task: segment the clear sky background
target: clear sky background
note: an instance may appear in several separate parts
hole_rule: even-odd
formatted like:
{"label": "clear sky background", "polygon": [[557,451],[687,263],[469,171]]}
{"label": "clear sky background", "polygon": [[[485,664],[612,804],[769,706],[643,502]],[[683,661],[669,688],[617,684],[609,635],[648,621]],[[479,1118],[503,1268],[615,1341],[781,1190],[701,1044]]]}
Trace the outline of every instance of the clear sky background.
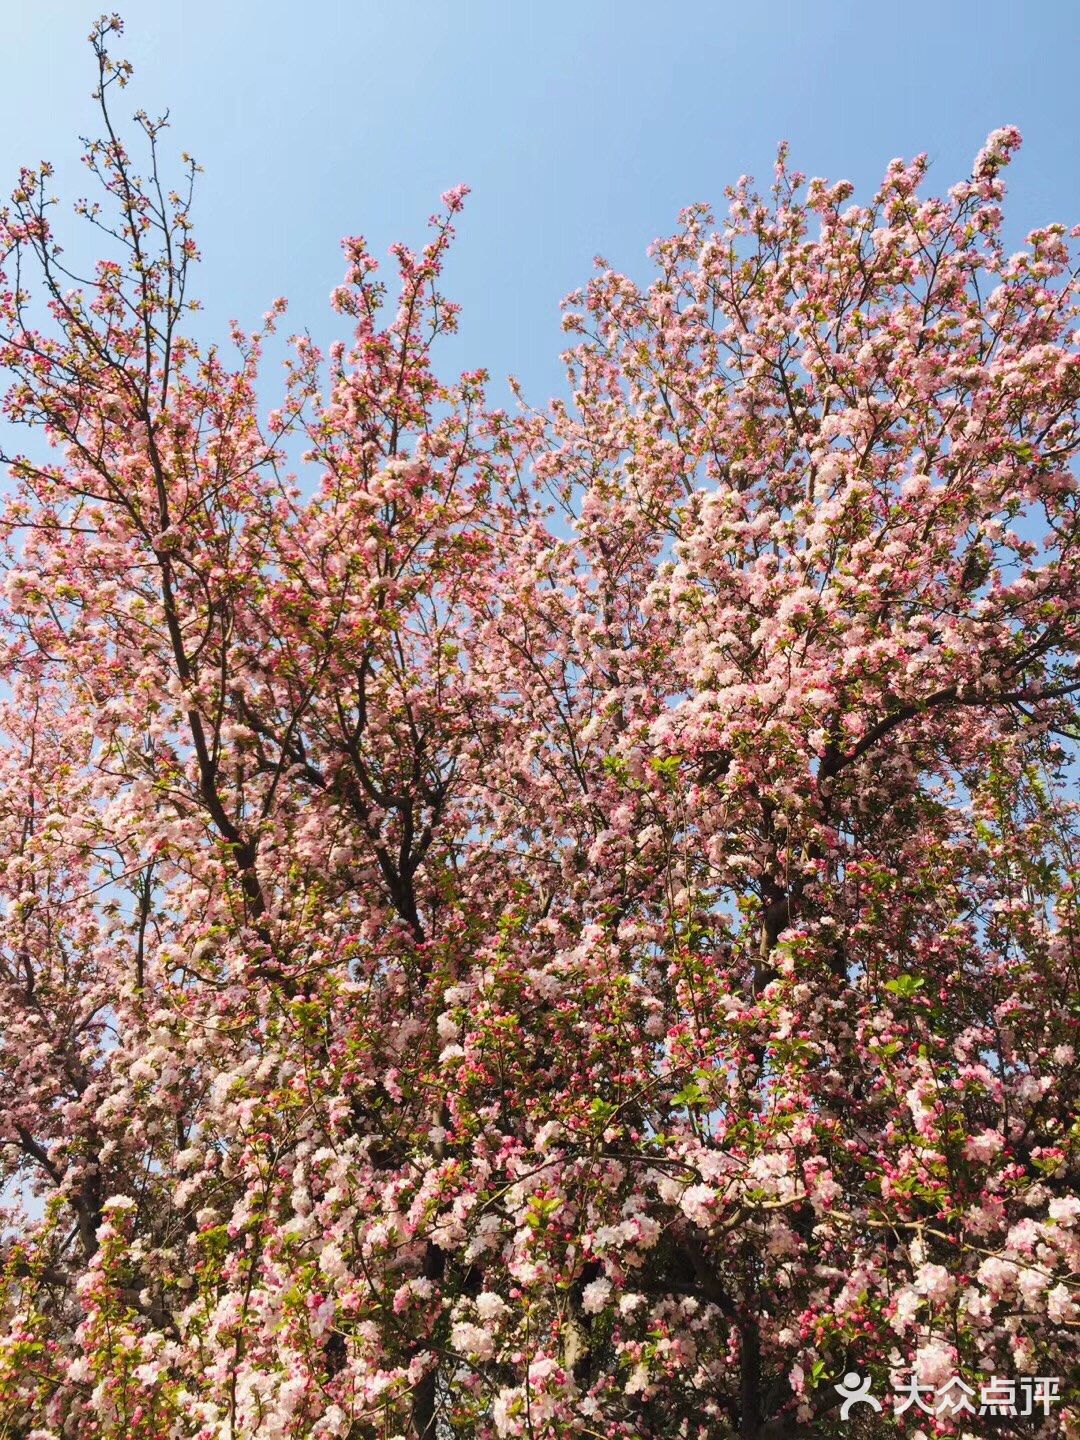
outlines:
{"label": "clear sky background", "polygon": [[[446,356],[450,367],[485,365],[497,382],[512,371],[536,403],[561,389],[559,299],[586,279],[596,253],[639,278],[647,274],[643,250],[692,200],[724,205],[723,187],[745,171],[768,181],[778,139],[791,140],[793,165],[811,175],[852,179],[866,198],[892,156],[929,152],[934,183],[944,189],[964,175],[988,130],[1007,122],[1021,126],[1026,144],[1011,170],[1009,216],[1014,238],[1047,220],[1080,221],[1077,82],[1079,0],[913,0],[790,0],[766,5],[695,0],[301,0],[127,0],[122,48],[138,70],[117,108],[171,109],[174,146],[189,149],[204,166],[194,215],[204,258],[198,285],[210,321],[254,324],[277,294],[289,296],[291,324],[324,339],[337,332],[326,299],[341,273],[340,235],[363,232],[381,255],[395,237],[418,243],[441,191],[460,181],[473,187],[444,289],[465,306],[461,335]],[[85,192],[76,137],[93,126],[93,62],[85,37],[98,8],[81,0],[0,0],[6,62],[0,94],[0,189],[8,190],[20,163],[50,158],[67,197]]]}

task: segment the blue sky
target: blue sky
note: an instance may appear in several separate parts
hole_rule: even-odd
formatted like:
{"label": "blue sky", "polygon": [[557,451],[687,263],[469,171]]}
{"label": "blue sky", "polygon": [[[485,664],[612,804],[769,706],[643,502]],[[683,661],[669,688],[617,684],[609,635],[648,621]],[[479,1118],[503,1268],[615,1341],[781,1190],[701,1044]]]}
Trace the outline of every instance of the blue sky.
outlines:
{"label": "blue sky", "polygon": [[[892,157],[928,150],[941,188],[964,175],[986,132],[1004,122],[1020,124],[1027,142],[1012,171],[1009,212],[1014,236],[1048,220],[1080,221],[1075,90],[1080,8],[1073,0],[885,3],[818,0],[772,4],[566,0],[333,0],[128,0],[122,48],[138,69],[120,107],[172,110],[172,141],[204,164],[194,218],[205,257],[198,286],[210,319],[253,324],[276,294],[291,298],[291,322],[324,338],[335,332],[326,299],[341,273],[340,235],[363,232],[380,254],[393,239],[418,240],[441,191],[460,181],[473,187],[445,288],[465,306],[461,334],[446,358],[450,366],[486,365],[496,381],[513,371],[535,403],[561,388],[559,299],[587,278],[595,253],[642,277],[647,242],[671,228],[680,206],[700,199],[723,205],[723,187],[745,171],[767,179],[778,139],[791,140],[793,164],[809,174],[851,178],[865,196]],[[0,0],[6,67],[0,94],[0,185],[7,191],[20,162],[53,159],[62,195],[83,193],[76,137],[92,126],[92,57],[84,40],[96,8],[73,0]]]}

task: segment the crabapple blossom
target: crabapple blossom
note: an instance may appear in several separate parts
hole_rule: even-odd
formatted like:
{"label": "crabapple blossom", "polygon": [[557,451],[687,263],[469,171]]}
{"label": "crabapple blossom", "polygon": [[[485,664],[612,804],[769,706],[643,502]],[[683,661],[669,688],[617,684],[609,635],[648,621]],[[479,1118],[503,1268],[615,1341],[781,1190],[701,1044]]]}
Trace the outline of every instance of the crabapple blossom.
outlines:
{"label": "crabapple blossom", "polygon": [[[794,172],[782,148],[770,191],[741,178],[720,215],[694,205],[652,250],[653,278],[641,286],[604,263],[566,306],[568,397],[540,409],[491,405],[482,372],[441,376],[437,342],[458,320],[438,286],[465,189],[448,191],[422,248],[395,247],[388,281],[361,236],[347,238],[331,345],[295,337],[277,403],[263,408],[259,360],[285,304],[223,348],[194,339],[190,168],[175,191],[159,173],[163,123],[137,118],[138,160],[111,117],[131,70],[108,50],[121,22],[106,16],[92,33],[106,137],[85,150],[101,198],[80,205],[106,252],[88,279],[66,273],[47,167],[24,171],[0,223],[0,356],[10,476],[0,522],[0,1435],[71,1440],[492,1439],[718,1440],[835,1434],[837,1379],[855,1369],[884,1393],[896,1373],[923,1385],[1025,1373],[1063,1379],[1043,1436],[1079,1434],[1078,809],[1072,792],[1080,689],[1080,538],[1076,233],[1051,223],[1006,246],[1004,175],[1021,137],[1002,128],[946,194],[928,183],[926,157],[891,162],[875,195]],[[922,1435],[967,1434],[954,1416],[919,1413]],[[893,1415],[860,1413],[861,1436],[895,1434]]]}

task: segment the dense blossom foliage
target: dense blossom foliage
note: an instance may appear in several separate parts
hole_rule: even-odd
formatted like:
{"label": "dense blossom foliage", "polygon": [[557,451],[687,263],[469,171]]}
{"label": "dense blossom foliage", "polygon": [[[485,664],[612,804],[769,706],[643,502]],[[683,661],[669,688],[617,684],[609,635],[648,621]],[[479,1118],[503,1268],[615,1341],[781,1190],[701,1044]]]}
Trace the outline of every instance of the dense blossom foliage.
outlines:
{"label": "dense blossom foliage", "polygon": [[[685,1437],[834,1436],[838,1377],[1041,1375],[1062,1377],[1061,1403],[1017,1434],[1080,1435],[1075,1358],[1080,1327],[1078,816],[1070,791],[1080,677],[1077,294],[1067,228],[1048,224],[1009,254],[1002,241],[1003,172],[1020,136],[1000,129],[948,194],[926,194],[926,159],[891,163],[872,202],[779,163],[769,195],[740,180],[722,217],[688,209],[644,289],[605,265],[567,307],[569,398],[542,411],[492,409],[480,373],[440,380],[431,351],[457,314],[436,288],[463,190],[449,193],[425,249],[397,248],[393,298],[361,238],[345,241],[346,279],[332,299],[351,337],[327,350],[295,340],[279,409],[259,410],[255,370],[283,304],[228,354],[192,339],[190,197],[159,182],[160,124],[140,116],[145,176],[111,125],[109,99],[129,71],[109,58],[113,18],[95,29],[105,133],[86,150],[102,199],[81,206],[107,254],[89,279],[71,276],[52,232],[48,168],[25,171],[2,221],[0,323],[8,427],[32,426],[3,509],[0,993],[0,1436],[52,1440]],[[996,1421],[855,1412],[849,1434],[986,1434]]]}

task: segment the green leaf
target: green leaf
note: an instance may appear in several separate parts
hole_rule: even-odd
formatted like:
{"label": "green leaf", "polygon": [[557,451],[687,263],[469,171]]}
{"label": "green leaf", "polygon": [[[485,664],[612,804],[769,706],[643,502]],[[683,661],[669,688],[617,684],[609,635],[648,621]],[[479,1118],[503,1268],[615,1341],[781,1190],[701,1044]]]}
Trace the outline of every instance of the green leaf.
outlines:
{"label": "green leaf", "polygon": [[903,974],[895,979],[887,982],[884,988],[891,993],[903,999],[912,999],[924,986],[925,982],[923,978],[914,976],[910,974]]}
{"label": "green leaf", "polygon": [[708,1104],[708,1097],[697,1081],[693,1079],[672,1097],[672,1103],[689,1107]]}

